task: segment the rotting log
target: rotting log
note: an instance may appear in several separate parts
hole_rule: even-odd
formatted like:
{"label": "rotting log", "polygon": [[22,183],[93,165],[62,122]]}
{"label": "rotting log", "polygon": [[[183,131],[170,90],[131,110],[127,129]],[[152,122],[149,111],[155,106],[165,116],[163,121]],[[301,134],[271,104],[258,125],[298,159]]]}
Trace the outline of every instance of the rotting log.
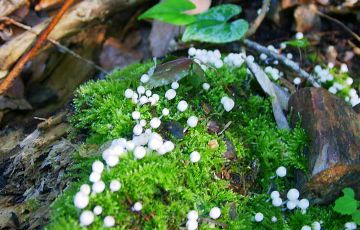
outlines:
{"label": "rotting log", "polygon": [[307,156],[309,161],[308,165],[310,177],[307,182],[302,188],[303,192],[314,199],[318,203],[327,203],[332,202],[335,198],[341,194],[341,190],[346,187],[351,187],[356,190],[360,190],[360,114],[357,113],[341,99],[331,94],[326,90],[321,88],[304,88],[292,95],[289,101],[289,107],[292,111],[291,124],[293,127],[297,122],[301,121],[301,125],[306,131],[310,138],[310,147]]}
{"label": "rotting log", "polygon": [[[50,39],[57,40],[70,36],[82,30],[90,25],[93,25],[102,21],[112,14],[133,6],[149,1],[147,0],[86,0],[80,2],[69,9],[60,22],[56,26],[49,36]],[[12,39],[0,47],[0,70],[8,70],[33,43],[37,36],[33,32],[27,31]],[[38,33],[44,29],[51,19],[48,19],[34,27],[33,30]]]}

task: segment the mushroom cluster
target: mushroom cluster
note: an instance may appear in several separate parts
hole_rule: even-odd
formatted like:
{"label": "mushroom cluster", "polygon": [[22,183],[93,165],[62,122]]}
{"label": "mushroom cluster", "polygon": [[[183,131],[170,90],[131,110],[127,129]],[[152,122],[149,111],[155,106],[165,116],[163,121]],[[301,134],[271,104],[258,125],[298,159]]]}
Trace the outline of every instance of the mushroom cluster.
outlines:
{"label": "mushroom cluster", "polygon": [[[122,158],[129,155],[136,161],[140,161],[150,153],[154,153],[163,156],[172,152],[175,148],[175,143],[162,137],[159,130],[163,122],[170,113],[170,108],[162,108],[161,114],[157,114],[149,118],[143,114],[141,108],[144,106],[157,106],[161,100],[175,101],[180,84],[177,82],[171,82],[171,88],[166,91],[162,97],[146,87],[146,83],[150,80],[152,74],[143,74],[140,78],[140,85],[134,89],[129,88],[124,91],[124,97],[132,101],[134,108],[130,115],[134,123],[132,130],[132,135],[129,139],[119,138],[112,141],[109,147],[102,152],[102,157],[103,161],[99,160],[94,161],[92,165],[92,171],[89,176],[89,184],[83,184],[75,195],[73,200],[75,207],[81,210],[79,218],[80,225],[85,227],[90,225],[98,218],[102,217],[103,226],[108,227],[112,227],[116,225],[116,216],[107,215],[101,204],[94,204],[93,209],[89,210],[89,203],[92,197],[102,193],[107,189],[112,193],[116,193],[120,191],[122,187],[127,185],[114,177],[110,182],[105,183],[102,177],[103,173],[118,165]],[[216,68],[221,68],[224,64],[236,68],[241,67],[245,61],[254,61],[254,57],[250,55],[232,53],[222,59],[221,54],[218,50],[210,51],[190,48],[188,52],[205,70],[208,64]],[[305,214],[310,202],[306,199],[300,199],[300,194],[297,189],[293,188],[287,191],[286,197],[281,198],[281,193],[278,191],[272,191],[270,195],[271,203],[274,207],[283,207],[283,210],[293,210],[298,207]],[[191,230],[198,229],[200,224],[198,211],[192,210],[187,214],[186,229]],[[179,100],[175,105],[176,109],[173,113],[183,114],[187,114],[191,108],[186,100]],[[235,101],[228,96],[223,96],[220,102],[226,112],[229,112],[235,108]],[[189,159],[191,167],[196,167],[196,164],[201,163],[201,155],[198,151],[194,150],[189,154]],[[271,75],[275,81],[284,75],[279,70],[271,66],[267,66],[264,71]],[[192,115],[186,118],[187,129],[195,128],[198,124],[200,119],[196,115]],[[139,200],[131,204],[130,210],[135,213],[141,213],[144,205],[146,208],[146,202]],[[222,210],[218,207],[213,207],[209,212],[209,217],[214,220],[220,218]],[[281,166],[276,171],[277,177],[282,178],[287,175],[287,171],[285,167]],[[261,222],[266,218],[263,213],[259,212],[254,215],[255,222]],[[314,71],[326,75],[326,79],[331,79],[330,73],[326,72],[320,67],[316,67]],[[356,93],[352,91],[350,93],[352,103],[355,99],[360,100]],[[205,92],[210,90],[210,83],[203,83],[202,87]],[[313,229],[321,229],[321,222],[313,222]],[[301,83],[301,78],[296,78],[293,82],[297,85]],[[347,229],[354,229],[352,223],[347,223]],[[261,53],[260,60],[266,60],[267,56]],[[271,216],[271,222],[277,222],[277,217]],[[345,82],[349,87],[352,83],[352,79]],[[312,228],[309,226],[302,226],[304,230]],[[276,48],[270,47],[273,51],[279,52]],[[335,85],[336,89],[340,90],[341,86]],[[346,67],[342,67],[341,71],[345,71]]]}

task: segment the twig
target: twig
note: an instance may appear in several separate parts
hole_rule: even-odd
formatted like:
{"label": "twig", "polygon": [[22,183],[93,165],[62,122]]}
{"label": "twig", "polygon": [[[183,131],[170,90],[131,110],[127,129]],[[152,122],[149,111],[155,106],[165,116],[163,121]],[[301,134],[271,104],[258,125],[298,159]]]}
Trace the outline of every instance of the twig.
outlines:
{"label": "twig", "polygon": [[3,94],[7,89],[11,87],[13,83],[16,78],[21,72],[25,65],[31,58],[35,56],[38,50],[39,50],[49,34],[60,20],[66,11],[71,5],[74,1],[75,0],[66,0],[64,4],[51,21],[48,25],[45,30],[43,30],[34,44],[32,48],[21,57],[10,72],[4,80],[0,85],[0,94]]}
{"label": "twig", "polygon": [[[99,66],[95,63],[92,61],[81,56],[65,46],[64,46],[59,42],[53,39],[48,37],[47,40],[60,49],[68,53],[78,59],[92,66],[98,70],[107,74],[109,73],[108,71]],[[29,26],[23,24],[11,18],[7,17],[0,17],[0,21],[5,20],[21,28],[33,33],[34,34],[39,35],[39,33],[35,31]]]}
{"label": "twig", "polygon": [[312,75],[308,73],[299,66],[299,64],[287,58],[283,55],[282,55],[270,50],[263,46],[255,42],[248,39],[244,39],[243,43],[249,48],[255,50],[260,53],[263,53],[281,62],[286,66],[294,71],[302,77],[306,79],[315,87],[319,87],[321,86],[317,83]]}
{"label": "twig", "polygon": [[256,33],[257,30],[261,24],[265,17],[267,12],[270,5],[270,0],[263,0],[263,2],[260,14],[257,17],[251,25],[251,26],[248,31],[247,30],[246,36],[249,37]]}
{"label": "twig", "polygon": [[340,26],[349,33],[356,39],[360,42],[360,36],[353,32],[353,31],[340,21],[328,15],[321,12],[315,7],[310,7],[310,8],[312,11],[320,16],[325,18],[339,25]]}

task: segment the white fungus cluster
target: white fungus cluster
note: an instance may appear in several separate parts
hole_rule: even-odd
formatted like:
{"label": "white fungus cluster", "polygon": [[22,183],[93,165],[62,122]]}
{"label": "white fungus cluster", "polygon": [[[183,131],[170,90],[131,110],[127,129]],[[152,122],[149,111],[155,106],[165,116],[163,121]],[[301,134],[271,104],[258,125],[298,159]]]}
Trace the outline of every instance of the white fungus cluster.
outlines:
{"label": "white fungus cluster", "polygon": [[266,66],[264,70],[266,73],[270,75],[270,76],[273,80],[277,80],[281,77],[283,76],[283,72],[281,72],[276,68],[274,68],[270,66]]}
{"label": "white fungus cluster", "polygon": [[143,207],[141,202],[137,202],[132,206],[131,210],[132,208],[132,211],[136,212],[140,212],[141,211]]}
{"label": "white fungus cluster", "polygon": [[345,222],[344,228],[345,226],[345,230],[356,230],[357,228],[357,224],[354,222],[347,222],[346,224]]}
{"label": "white fungus cluster", "polygon": [[193,210],[191,210],[187,215],[187,219],[186,226],[188,230],[195,230],[197,229],[199,224],[198,222],[198,218],[199,216],[197,211]]}
{"label": "white fungus cluster", "polygon": [[242,66],[245,61],[245,55],[241,53],[229,53],[224,59],[224,63],[229,66],[232,67],[238,68]]}
{"label": "white fungus cluster", "polygon": [[[139,86],[138,86],[136,90],[128,89],[125,90],[124,96],[129,99],[135,104],[140,105],[151,104],[149,105],[154,106],[156,105],[160,98],[158,94],[153,94],[151,90],[145,88],[145,87],[141,85]],[[146,74],[142,76],[142,78],[147,79],[147,77],[144,78],[144,76],[149,76]],[[146,81],[144,80],[144,82],[148,82]]]}
{"label": "white fungus cluster", "polygon": [[[130,114],[135,123],[133,127],[133,135],[132,139],[119,138],[112,141],[109,147],[102,152],[103,161],[97,160],[92,164],[92,171],[88,179],[93,185],[85,184],[81,186],[80,191],[75,195],[74,200],[75,207],[81,209],[85,209],[89,203],[90,195],[103,193],[107,189],[114,193],[120,191],[122,186],[120,180],[114,179],[107,185],[101,179],[105,169],[109,170],[117,165],[125,155],[132,154],[135,160],[140,160],[145,157],[150,152],[155,152],[160,155],[164,155],[171,152],[175,149],[175,145],[172,141],[165,140],[156,131],[161,125],[163,119],[171,113],[167,107],[163,109],[159,117],[155,116],[146,121],[138,108],[147,105],[154,106],[160,101],[160,96],[154,93],[143,85],[139,85],[136,90],[130,89],[126,89],[124,93],[125,98],[129,99],[136,105],[136,109]],[[97,205],[91,210],[84,210],[80,215],[80,226],[90,226],[97,216],[104,214],[103,225],[106,227],[113,227],[116,223],[115,217],[111,216],[106,216],[106,211],[101,206]],[[219,68],[223,65],[220,53],[218,50],[206,53],[202,50],[196,50],[194,55],[201,61]],[[198,224],[197,220],[198,216],[196,211],[191,211],[188,215],[187,229],[198,229]],[[176,91],[180,86],[178,82],[173,82],[170,89],[166,91],[164,98],[169,101],[174,99],[177,95]],[[187,118],[187,123],[188,127],[192,128],[196,127],[199,121],[198,117],[192,115]],[[180,100],[176,106],[179,113],[185,112],[189,106],[185,100]],[[190,160],[193,164],[201,160],[200,152],[194,151],[190,154]],[[233,99],[227,98],[223,104],[225,108],[230,111],[234,105]],[[213,208],[210,212],[210,217],[214,219],[219,217],[221,212],[219,208]],[[139,212],[142,210],[142,203],[138,200],[131,208],[132,211]],[[149,74],[145,74],[140,77],[141,84],[144,84],[150,80]],[[203,88],[206,92],[210,89],[210,85],[204,82]],[[189,54],[193,52],[189,49]]]}
{"label": "white fungus cluster", "polygon": [[[316,78],[317,82],[320,84],[333,84],[328,89],[329,92],[333,94],[337,94],[343,91],[345,92],[349,91],[347,96],[345,96],[345,101],[349,102],[352,106],[355,106],[360,103],[360,99],[358,94],[355,89],[351,88],[351,86],[353,83],[353,79],[350,77],[348,77],[344,80],[338,79],[333,76],[330,72],[329,70],[333,68],[335,66],[331,63],[329,63],[328,68],[323,68],[319,65],[314,66],[314,71]],[[343,63],[340,67],[340,73],[347,73],[348,69],[347,65]]]}
{"label": "white fungus cluster", "polygon": [[191,57],[202,66],[203,69],[207,69],[207,65],[213,66],[214,67],[218,69],[222,67],[224,64],[224,63],[221,58],[221,54],[219,50],[213,50],[197,49],[193,47],[191,47],[188,51],[189,56]]}
{"label": "white fungus cluster", "polygon": [[210,211],[209,215],[210,217],[210,218],[214,219],[218,219],[221,215],[221,212],[220,208],[216,207],[213,207]]}
{"label": "white fungus cluster", "polygon": [[[302,212],[304,215],[309,206],[309,202],[308,199],[300,199],[299,201],[300,193],[296,188],[292,188],[287,192],[286,196],[287,200],[285,202],[281,197],[281,196],[280,192],[275,190],[270,193],[270,198],[268,201],[272,200],[271,201],[272,205],[275,207],[281,207],[284,205],[287,207],[283,210],[289,209],[287,210],[294,210],[295,208],[299,208]],[[282,178],[286,176],[287,172],[286,168],[283,166],[279,166],[276,171],[276,175],[281,178]],[[261,222],[264,218],[263,214],[259,212],[254,216],[254,220],[257,222]],[[320,222],[313,222],[314,229],[321,229],[321,227]],[[277,222],[277,218],[275,216],[271,217],[271,222]],[[307,226],[303,226],[306,227],[303,229],[308,229]]]}
{"label": "white fungus cluster", "polygon": [[[115,217],[106,215],[106,211],[101,206],[97,205],[91,210],[85,210],[89,205],[90,196],[104,192],[107,188],[114,193],[120,191],[122,186],[127,186],[121,184],[120,180],[116,179],[111,180],[109,184],[105,184],[101,179],[105,169],[110,170],[118,164],[123,156],[128,154],[132,154],[135,160],[140,160],[146,156],[149,152],[155,152],[160,155],[164,155],[171,152],[175,149],[175,144],[170,141],[163,139],[160,134],[154,131],[160,127],[163,119],[170,114],[169,108],[164,108],[159,116],[152,117],[147,122],[137,108],[130,115],[135,123],[133,127],[133,137],[129,140],[122,138],[113,140],[111,144],[102,154],[103,162],[97,159],[92,165],[92,171],[89,176],[89,180],[93,185],[83,184],[78,192],[74,195],[74,204],[76,208],[84,210],[80,213],[79,221],[81,226],[88,226],[92,224],[97,216],[104,215],[103,224],[106,227],[114,227],[116,223]],[[204,69],[209,65],[220,68],[225,64],[231,67],[241,67],[245,60],[250,62],[254,61],[254,57],[250,55],[231,53],[222,60],[219,50],[210,51],[190,48],[188,52],[190,56],[194,58]],[[138,108],[145,105],[156,106],[161,97],[140,84],[135,90],[131,89],[125,89],[124,96],[133,102]],[[309,206],[309,201],[306,199],[299,199],[299,191],[296,189],[290,189],[287,194],[287,201],[283,202],[278,191],[274,191],[270,194],[272,205],[276,207],[280,207],[285,204],[288,210],[292,210],[298,207],[304,214]],[[198,220],[199,216],[197,211],[193,210],[187,214],[186,228],[189,230],[196,230],[199,226]],[[176,91],[180,86],[178,82],[172,82],[170,90],[169,88],[163,97],[170,101],[175,99],[177,95]],[[220,102],[228,113],[234,108],[235,104],[234,100],[225,95]],[[264,70],[275,80],[282,77],[283,73],[273,67],[267,66]],[[320,75],[324,75],[326,80],[325,82],[333,80],[328,70],[324,70],[319,66],[314,69]],[[197,126],[199,118],[193,115],[187,118],[187,124],[191,129]],[[176,105],[178,112],[185,112],[189,106],[185,100],[180,100]],[[217,207],[213,207],[209,213],[211,219],[218,219],[221,215],[221,210]],[[200,162],[201,156],[197,150],[190,153],[190,162],[195,163]],[[359,97],[354,89],[350,89],[349,100],[353,105],[355,100],[359,101]],[[134,212],[140,212],[143,207],[142,203],[139,201],[132,205],[131,210]],[[285,177],[287,173],[285,167],[281,166],[276,171],[277,177]],[[140,77],[141,84],[145,84],[150,81],[151,74],[145,74]],[[255,222],[262,222],[265,218],[263,214],[259,212],[254,217]],[[346,229],[356,229],[356,223],[350,222],[345,225]],[[311,226],[316,230],[321,229],[321,222],[314,222]],[[210,84],[204,82],[202,86],[205,91],[210,90]],[[348,87],[353,83],[352,79],[348,78],[345,83]],[[278,53],[281,51],[272,46],[267,47],[273,51]],[[347,72],[347,66],[341,66],[341,72]],[[260,60],[266,60],[267,56],[261,53]],[[271,222],[277,222],[277,217],[271,216]],[[342,87],[334,83],[334,87],[338,90]],[[308,226],[303,226],[304,230],[312,228]],[[285,49],[287,45],[282,45],[280,49]],[[300,84],[296,78],[294,84]]]}
{"label": "white fungus cluster", "polygon": [[230,111],[234,108],[235,104],[234,100],[226,96],[224,96],[223,98],[222,96],[221,103],[223,106],[225,110],[225,111],[229,112]]}

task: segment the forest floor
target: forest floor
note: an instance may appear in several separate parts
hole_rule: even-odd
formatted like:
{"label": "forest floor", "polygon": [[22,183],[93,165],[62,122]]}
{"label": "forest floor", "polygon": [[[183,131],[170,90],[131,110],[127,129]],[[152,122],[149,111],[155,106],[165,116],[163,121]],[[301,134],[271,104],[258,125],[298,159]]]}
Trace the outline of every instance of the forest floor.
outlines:
{"label": "forest floor", "polygon": [[[140,21],[136,18],[153,4],[148,1],[119,1],[115,4],[109,1],[99,7],[93,0],[75,1],[63,19],[63,24],[59,23],[59,29],[55,29],[49,39],[33,59],[26,64],[10,89],[0,95],[0,229],[38,229],[48,223],[50,218],[50,205],[75,179],[69,175],[69,168],[74,161],[74,151],[80,156],[93,156],[102,144],[84,144],[90,133],[75,133],[74,125],[68,121],[73,118],[75,110],[73,102],[75,90],[82,84],[92,80],[103,80],[108,73],[138,62],[146,62],[157,56],[161,61],[173,56],[181,57],[188,56],[188,50],[192,45],[209,50],[219,49],[222,53],[241,52],[244,46],[238,42],[221,45],[195,44],[182,43],[179,39],[180,27],[154,22]],[[271,6],[265,19],[251,39],[266,47],[272,45],[278,48],[282,42],[294,40],[297,33],[301,32],[311,43],[307,48],[289,47],[284,51],[306,71],[311,72],[317,64],[324,67],[331,63],[339,70],[344,63],[348,69],[347,75],[353,79],[352,87],[358,92],[360,91],[360,42],[355,35],[360,34],[359,19],[360,2],[356,1],[314,1],[276,0],[271,2]],[[26,1],[18,0],[0,2],[0,82],[7,74],[36,38],[33,30],[40,31],[52,16],[56,14],[64,1]],[[257,16],[263,1],[240,1],[213,1],[213,5],[228,3],[239,4],[243,9],[242,17],[251,23]],[[303,81],[299,86],[292,84],[298,74],[280,66],[285,75],[278,83],[283,87],[287,87],[290,93],[294,93],[307,84]],[[259,53],[248,48],[247,53],[259,58]],[[254,86],[258,95],[265,97],[259,86]],[[240,92],[241,97],[251,97],[249,92]],[[73,14],[82,15],[82,20],[74,20]],[[358,115],[351,115],[355,122],[359,120]],[[263,66],[275,60],[264,60]],[[312,12],[311,7],[316,7],[319,13]],[[245,195],[244,188],[237,188]],[[340,107],[333,107],[342,110],[342,103]],[[86,11],[86,6],[92,10]],[[354,111],[360,111],[357,106]]]}

